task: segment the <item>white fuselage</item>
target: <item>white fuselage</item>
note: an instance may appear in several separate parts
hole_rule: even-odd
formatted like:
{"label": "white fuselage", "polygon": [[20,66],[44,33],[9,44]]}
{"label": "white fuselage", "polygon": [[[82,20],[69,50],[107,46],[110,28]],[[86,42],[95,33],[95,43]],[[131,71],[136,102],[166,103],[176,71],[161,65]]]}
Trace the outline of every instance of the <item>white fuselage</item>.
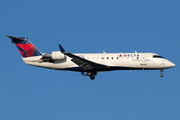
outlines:
{"label": "white fuselage", "polygon": [[22,58],[25,63],[31,65],[46,68],[57,70],[67,70],[81,72],[81,75],[88,76],[93,80],[94,80],[98,72],[117,70],[153,70],[160,69],[161,71],[160,77],[164,77],[162,73],[164,68],[165,69],[170,68],[175,66],[176,65],[161,56],[157,54],[151,53],[136,53],[138,52],[132,53],[93,53],[85,54],[83,53],[73,54],[65,51],[63,47],[59,44],[59,47],[60,51],[52,51],[51,53],[47,53],[43,54],[31,43],[29,39],[22,37],[19,38],[11,36],[6,36],[12,40],[12,43],[15,43],[23,58]]}
{"label": "white fuselage", "polygon": [[[133,70],[144,69],[142,70],[151,69],[164,69],[173,67],[176,65],[171,62],[164,58],[163,58],[157,54],[151,53],[90,53],[86,54],[82,53],[83,54],[79,53],[80,54],[73,54],[92,62],[104,65],[109,66],[110,69],[103,70],[103,68],[101,71],[120,70]],[[36,57],[31,57],[23,58],[23,61],[27,64],[35,66],[47,68],[51,69],[64,70],[80,71],[82,70],[76,68],[80,68],[78,65],[73,62],[72,62],[70,57],[66,56],[65,59],[57,60],[52,61],[54,62],[48,61],[43,61],[41,60],[42,56],[34,56]]]}

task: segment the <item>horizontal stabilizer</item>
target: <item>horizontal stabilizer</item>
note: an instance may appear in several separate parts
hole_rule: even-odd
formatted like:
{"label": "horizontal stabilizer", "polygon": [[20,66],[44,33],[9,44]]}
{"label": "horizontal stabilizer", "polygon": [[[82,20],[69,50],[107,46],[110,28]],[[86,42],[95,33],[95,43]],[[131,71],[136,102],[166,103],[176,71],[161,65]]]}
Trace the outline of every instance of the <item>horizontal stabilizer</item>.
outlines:
{"label": "horizontal stabilizer", "polygon": [[6,35],[6,37],[10,38],[12,41],[12,43],[18,43],[24,41],[23,39],[19,38],[18,38],[11,36]]}

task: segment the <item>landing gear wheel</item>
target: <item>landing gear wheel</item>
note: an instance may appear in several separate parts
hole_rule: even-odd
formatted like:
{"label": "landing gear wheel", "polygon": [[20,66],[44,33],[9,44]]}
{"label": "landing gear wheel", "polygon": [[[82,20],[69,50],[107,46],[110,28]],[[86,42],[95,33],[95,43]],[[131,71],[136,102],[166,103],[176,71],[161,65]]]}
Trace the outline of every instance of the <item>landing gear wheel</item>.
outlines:
{"label": "landing gear wheel", "polygon": [[160,77],[163,77],[163,74],[160,74]]}
{"label": "landing gear wheel", "polygon": [[163,74],[162,74],[164,71],[162,68],[161,71],[160,77],[163,77]]}
{"label": "landing gear wheel", "polygon": [[90,75],[90,79],[93,80],[95,79],[95,77],[92,73],[92,75]]}

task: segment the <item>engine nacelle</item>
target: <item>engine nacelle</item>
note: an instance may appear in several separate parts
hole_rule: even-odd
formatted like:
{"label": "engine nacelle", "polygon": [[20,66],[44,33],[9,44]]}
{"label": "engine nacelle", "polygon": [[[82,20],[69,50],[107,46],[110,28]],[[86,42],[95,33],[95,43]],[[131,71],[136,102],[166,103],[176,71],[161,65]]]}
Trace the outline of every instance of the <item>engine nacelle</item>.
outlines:
{"label": "engine nacelle", "polygon": [[63,54],[59,51],[55,51],[53,52],[52,52],[51,56],[53,60],[60,60],[65,59],[65,55]]}

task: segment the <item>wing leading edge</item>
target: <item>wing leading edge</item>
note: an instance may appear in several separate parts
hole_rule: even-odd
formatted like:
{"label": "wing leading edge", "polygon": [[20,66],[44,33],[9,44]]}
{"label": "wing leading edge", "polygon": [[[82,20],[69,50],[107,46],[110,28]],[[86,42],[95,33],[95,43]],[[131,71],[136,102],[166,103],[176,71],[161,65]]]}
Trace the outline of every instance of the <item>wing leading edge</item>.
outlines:
{"label": "wing leading edge", "polygon": [[75,55],[71,53],[66,52],[60,44],[59,45],[61,52],[71,58],[72,58],[71,61],[78,65],[82,70],[83,71],[87,72],[91,72],[95,73],[96,72],[97,74],[97,71],[105,70],[109,68],[109,66],[104,65],[96,63],[80,57]]}

